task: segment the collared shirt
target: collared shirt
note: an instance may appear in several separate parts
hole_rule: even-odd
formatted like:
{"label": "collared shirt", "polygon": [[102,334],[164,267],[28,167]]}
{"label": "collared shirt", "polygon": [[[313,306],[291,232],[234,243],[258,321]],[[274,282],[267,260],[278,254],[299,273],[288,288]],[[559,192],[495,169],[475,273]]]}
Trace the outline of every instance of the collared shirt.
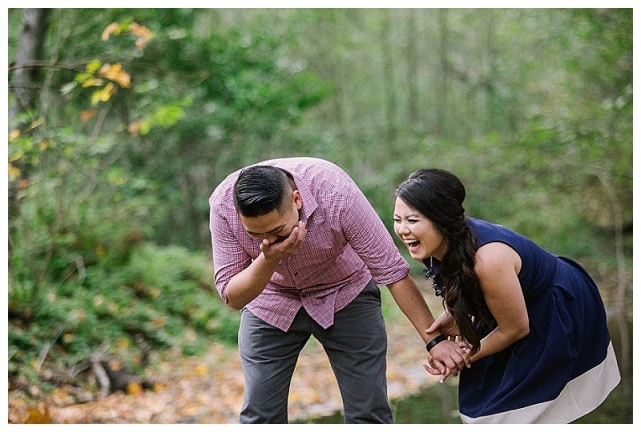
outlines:
{"label": "collared shirt", "polygon": [[[334,323],[334,314],[349,304],[373,277],[378,285],[388,285],[408,276],[410,266],[397,249],[388,231],[367,199],[350,177],[336,165],[321,159],[301,157],[269,160],[259,164],[279,167],[292,175],[302,198],[300,218],[306,225],[307,232],[303,245],[296,253],[280,262],[263,292],[246,306],[252,313],[274,327],[287,331],[299,309],[303,306],[311,318],[325,329]],[[226,288],[231,278],[248,267],[259,256],[261,240],[253,239],[246,233],[233,203],[233,187],[241,170],[229,175],[214,191],[209,200],[215,285],[224,302],[227,303]]]}

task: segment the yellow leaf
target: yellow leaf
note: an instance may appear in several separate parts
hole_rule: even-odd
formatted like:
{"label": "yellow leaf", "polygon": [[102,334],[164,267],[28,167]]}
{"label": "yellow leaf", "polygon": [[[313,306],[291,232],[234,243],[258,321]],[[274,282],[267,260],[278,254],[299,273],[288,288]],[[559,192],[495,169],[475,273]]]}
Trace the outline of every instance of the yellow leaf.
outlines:
{"label": "yellow leaf", "polygon": [[28,130],[31,130],[36,128],[43,124],[44,124],[44,118],[42,117],[40,117],[38,118],[29,124]]}
{"label": "yellow leaf", "polygon": [[208,369],[207,365],[203,364],[199,364],[199,365],[195,367],[194,371],[196,376],[203,376],[207,374],[208,373]]}
{"label": "yellow leaf", "polygon": [[10,162],[13,162],[18,160],[24,155],[24,151],[20,150],[10,156],[9,159]]}
{"label": "yellow leaf", "polygon": [[130,86],[131,76],[123,70],[121,65],[122,64],[118,63],[113,65],[106,64],[101,67],[98,74],[110,80],[118,83],[122,87],[126,88]]}
{"label": "yellow leaf", "polygon": [[143,393],[143,389],[140,383],[133,382],[129,382],[131,383],[128,383],[126,389],[126,393],[130,395],[139,395]]}
{"label": "yellow leaf", "polygon": [[73,342],[74,338],[74,335],[69,333],[65,333],[62,338],[65,343],[69,343]]}
{"label": "yellow leaf", "polygon": [[40,406],[36,406],[28,408],[28,416],[24,423],[27,424],[52,424],[53,422],[50,416],[48,408],[45,405],[44,407]]}
{"label": "yellow leaf", "polygon": [[10,163],[8,163],[9,179],[12,180],[20,176],[21,171]]}
{"label": "yellow leaf", "polygon": [[112,83],[108,83],[105,87],[101,89],[96,91],[92,94],[91,101],[91,105],[96,105],[100,102],[105,102],[109,100],[115,89],[114,85]]}
{"label": "yellow leaf", "polygon": [[42,151],[48,148],[50,144],[50,141],[48,140],[44,140],[40,142],[38,146],[39,150]]}
{"label": "yellow leaf", "polygon": [[129,25],[129,28],[130,32],[137,36],[144,37],[149,40],[152,36],[152,32],[149,29],[134,22]]}
{"label": "yellow leaf", "polygon": [[108,40],[111,34],[114,33],[117,35],[119,32],[119,26],[116,22],[109,24],[105,29],[101,35],[101,40],[104,41]]}
{"label": "yellow leaf", "polygon": [[88,79],[82,83],[82,87],[87,88],[87,87],[96,86],[101,86],[104,82],[103,80],[95,78],[90,78]]}
{"label": "yellow leaf", "polygon": [[9,142],[19,137],[20,135],[20,130],[18,129],[13,129],[9,134]]}
{"label": "yellow leaf", "polygon": [[122,368],[122,364],[118,361],[117,360],[113,360],[109,362],[109,367],[114,371],[118,371]]}

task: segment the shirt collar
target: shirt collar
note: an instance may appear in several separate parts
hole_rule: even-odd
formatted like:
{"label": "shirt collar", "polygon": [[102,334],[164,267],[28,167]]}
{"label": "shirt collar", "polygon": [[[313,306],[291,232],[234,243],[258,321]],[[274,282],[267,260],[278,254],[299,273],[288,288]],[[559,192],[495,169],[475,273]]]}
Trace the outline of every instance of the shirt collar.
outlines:
{"label": "shirt collar", "polygon": [[314,196],[311,191],[309,183],[306,179],[302,177],[295,173],[285,170],[293,177],[297,187],[301,195],[302,201],[302,205],[300,215],[300,220],[306,223],[308,218],[310,217],[317,208],[318,204]]}

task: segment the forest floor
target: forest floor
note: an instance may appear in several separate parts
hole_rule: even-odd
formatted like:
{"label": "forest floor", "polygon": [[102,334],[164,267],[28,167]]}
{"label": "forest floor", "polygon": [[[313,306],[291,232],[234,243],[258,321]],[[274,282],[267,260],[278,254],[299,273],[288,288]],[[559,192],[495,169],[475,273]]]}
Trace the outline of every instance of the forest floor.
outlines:
{"label": "forest floor", "polygon": [[[237,348],[214,343],[205,355],[197,357],[177,357],[168,353],[155,360],[147,378],[157,382],[156,390],[124,392],[120,391],[101,398],[92,397],[88,403],[78,403],[63,386],[42,397],[36,402],[31,402],[16,391],[9,391],[8,410],[8,423],[62,423],[66,424],[99,423],[120,424],[129,423],[166,424],[189,423],[238,423],[238,415],[242,405],[244,380]],[[289,399],[289,421],[300,421],[337,412],[342,408],[339,390],[328,360],[320,344],[312,338],[302,351],[292,380]],[[386,321],[389,342],[387,359],[388,393],[391,400],[412,395],[429,385],[438,385],[438,379],[428,374],[422,366],[427,357],[423,343],[407,318],[397,308]],[[435,314],[442,309],[432,308]]]}

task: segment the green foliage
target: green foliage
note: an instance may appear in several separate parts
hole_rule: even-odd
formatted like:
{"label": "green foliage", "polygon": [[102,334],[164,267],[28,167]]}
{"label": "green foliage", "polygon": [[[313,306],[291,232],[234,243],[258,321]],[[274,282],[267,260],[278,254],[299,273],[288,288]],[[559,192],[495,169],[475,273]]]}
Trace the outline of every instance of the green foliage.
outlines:
{"label": "green foliage", "polygon": [[[201,354],[213,340],[232,344],[236,343],[239,315],[223,304],[214,288],[211,262],[200,255],[179,247],[162,248],[151,244],[141,244],[131,250],[129,259],[119,266],[113,266],[108,259],[102,257],[94,264],[84,269],[82,276],[69,277],[60,284],[47,281],[40,284],[38,297],[25,298],[22,281],[11,280],[9,292],[9,307],[14,315],[21,314],[22,320],[9,320],[9,353],[15,372],[31,374],[42,350],[49,345],[50,353],[47,360],[53,363],[52,368],[68,367],[87,358],[103,344],[110,346],[109,353],[117,354],[133,363],[132,356],[146,346],[152,350],[174,349],[185,355]],[[26,305],[30,306],[28,310],[20,309]]]}
{"label": "green foliage", "polygon": [[[391,231],[394,188],[418,167],[433,166],[452,170],[467,184],[467,214],[504,224],[529,236],[552,251],[615,268],[613,231],[632,228],[632,9],[413,9],[113,9],[53,9],[37,88],[40,105],[9,119],[9,334],[10,372],[35,376],[34,362],[49,343],[69,365],[108,342],[114,350],[135,350],[135,333],[160,350],[176,346],[186,353],[197,353],[209,337],[234,342],[238,315],[222,306],[211,285],[211,262],[203,257],[210,248],[207,198],[229,172],[270,157],[315,156],[334,161],[352,175]],[[21,10],[9,9],[8,54],[12,62],[20,45]],[[624,239],[625,262],[631,262],[632,249],[629,236]]]}

